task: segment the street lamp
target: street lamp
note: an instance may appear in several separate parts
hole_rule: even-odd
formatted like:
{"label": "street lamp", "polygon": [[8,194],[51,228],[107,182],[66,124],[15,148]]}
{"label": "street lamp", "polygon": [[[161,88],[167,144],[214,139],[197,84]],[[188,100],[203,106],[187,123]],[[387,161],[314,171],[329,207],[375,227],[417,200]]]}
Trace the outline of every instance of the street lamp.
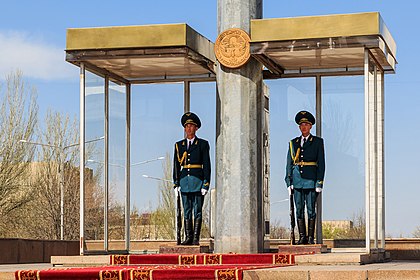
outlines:
{"label": "street lamp", "polygon": [[[151,162],[165,159],[165,157],[161,156],[156,158],[143,161],[132,164],[129,166],[136,166],[144,164]],[[104,162],[99,161],[91,159],[88,159],[87,162],[93,163],[104,164]],[[108,164],[108,165],[113,166],[124,168],[126,167],[124,166],[119,164],[109,163]]]}
{"label": "street lamp", "polygon": [[287,198],[282,200],[271,202],[270,205],[271,205],[284,202],[289,201],[289,199]]}
{"label": "street lamp", "polygon": [[[65,162],[63,161],[58,164],[58,171],[60,190],[60,239],[64,241],[64,171],[64,166]],[[65,146],[59,146],[55,145],[36,142],[28,141],[24,139],[22,139],[18,142],[33,145],[48,147],[60,150],[64,155],[66,149],[80,145],[80,143],[77,143]],[[84,143],[89,143],[97,141],[104,139],[104,135],[100,137],[87,141]]]}
{"label": "street lamp", "polygon": [[156,180],[168,182],[173,182],[170,180],[161,178],[149,176],[144,174],[141,176],[143,177]]}
{"label": "street lamp", "polygon": [[140,162],[132,164],[131,166],[135,166],[147,163],[154,161],[161,160],[165,159],[166,158],[162,156],[154,159],[147,160]]}

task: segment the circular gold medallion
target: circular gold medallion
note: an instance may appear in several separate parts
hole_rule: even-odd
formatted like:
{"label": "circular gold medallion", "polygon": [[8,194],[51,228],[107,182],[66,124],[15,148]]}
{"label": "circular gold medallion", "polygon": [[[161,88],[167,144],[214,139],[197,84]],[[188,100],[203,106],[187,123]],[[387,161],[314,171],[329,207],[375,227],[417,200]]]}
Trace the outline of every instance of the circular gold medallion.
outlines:
{"label": "circular gold medallion", "polygon": [[225,32],[220,33],[216,40],[215,45],[215,54],[217,59],[220,63],[226,67],[231,68],[238,68],[245,64],[249,60],[250,56],[250,38],[248,34],[244,31],[238,28],[233,28],[223,31]]}

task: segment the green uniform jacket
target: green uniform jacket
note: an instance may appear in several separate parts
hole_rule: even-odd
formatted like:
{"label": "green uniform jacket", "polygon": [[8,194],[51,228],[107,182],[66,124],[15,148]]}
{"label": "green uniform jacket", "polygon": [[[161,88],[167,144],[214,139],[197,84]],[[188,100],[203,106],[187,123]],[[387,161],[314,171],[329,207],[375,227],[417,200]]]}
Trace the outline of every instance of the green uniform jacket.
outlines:
{"label": "green uniform jacket", "polygon": [[174,187],[181,186],[181,192],[199,192],[203,188],[207,190],[209,189],[211,173],[211,169],[209,151],[210,149],[208,141],[195,137],[194,144],[187,150],[187,142],[186,138],[175,143],[173,169],[173,175]]}
{"label": "green uniform jacket", "polygon": [[[297,137],[291,140],[288,151],[286,170],[286,175],[285,179],[287,187],[293,184],[293,178],[292,167],[297,164],[301,177],[305,179],[312,180],[316,183],[314,187],[323,187],[324,176],[325,172],[325,166],[324,143],[322,138],[316,136],[310,135],[307,141],[302,148],[300,145],[301,141],[301,137]],[[299,162],[316,163],[315,165],[300,165]]]}

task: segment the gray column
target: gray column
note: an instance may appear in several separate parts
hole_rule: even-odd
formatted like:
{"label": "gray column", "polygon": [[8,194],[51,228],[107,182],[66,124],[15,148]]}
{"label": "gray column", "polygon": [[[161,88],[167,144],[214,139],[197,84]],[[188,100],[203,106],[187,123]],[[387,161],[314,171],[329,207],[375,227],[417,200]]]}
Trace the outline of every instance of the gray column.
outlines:
{"label": "gray column", "polygon": [[[247,64],[238,69],[230,69],[217,65],[217,111],[216,168],[217,172],[216,183],[216,209],[215,252],[220,253],[234,252],[239,253],[254,253],[262,251],[263,230],[262,220],[258,215],[258,207],[263,207],[261,202],[262,180],[257,176],[262,173],[261,154],[262,148],[257,146],[259,142],[258,128],[263,113],[257,107],[263,101],[262,86],[262,64],[251,58]],[[250,19],[262,17],[262,0],[218,0],[218,33],[230,28],[239,28],[248,33],[250,32]]]}

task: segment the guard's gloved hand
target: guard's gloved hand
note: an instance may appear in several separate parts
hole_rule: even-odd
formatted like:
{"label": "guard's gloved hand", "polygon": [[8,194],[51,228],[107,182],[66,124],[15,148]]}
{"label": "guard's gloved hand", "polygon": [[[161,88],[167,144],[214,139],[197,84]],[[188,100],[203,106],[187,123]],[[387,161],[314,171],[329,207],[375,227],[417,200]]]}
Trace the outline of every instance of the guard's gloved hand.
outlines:
{"label": "guard's gloved hand", "polygon": [[322,188],[318,187],[316,187],[315,190],[317,193],[321,193],[322,192]]}
{"label": "guard's gloved hand", "polygon": [[201,193],[204,197],[208,192],[208,190],[202,188],[201,191]]}
{"label": "guard's gloved hand", "polygon": [[174,187],[175,196],[177,197],[178,196],[180,191],[180,187],[178,186],[179,187]]}
{"label": "guard's gloved hand", "polygon": [[290,185],[287,189],[288,189],[288,193],[290,197],[291,193],[292,195],[293,185]]}

